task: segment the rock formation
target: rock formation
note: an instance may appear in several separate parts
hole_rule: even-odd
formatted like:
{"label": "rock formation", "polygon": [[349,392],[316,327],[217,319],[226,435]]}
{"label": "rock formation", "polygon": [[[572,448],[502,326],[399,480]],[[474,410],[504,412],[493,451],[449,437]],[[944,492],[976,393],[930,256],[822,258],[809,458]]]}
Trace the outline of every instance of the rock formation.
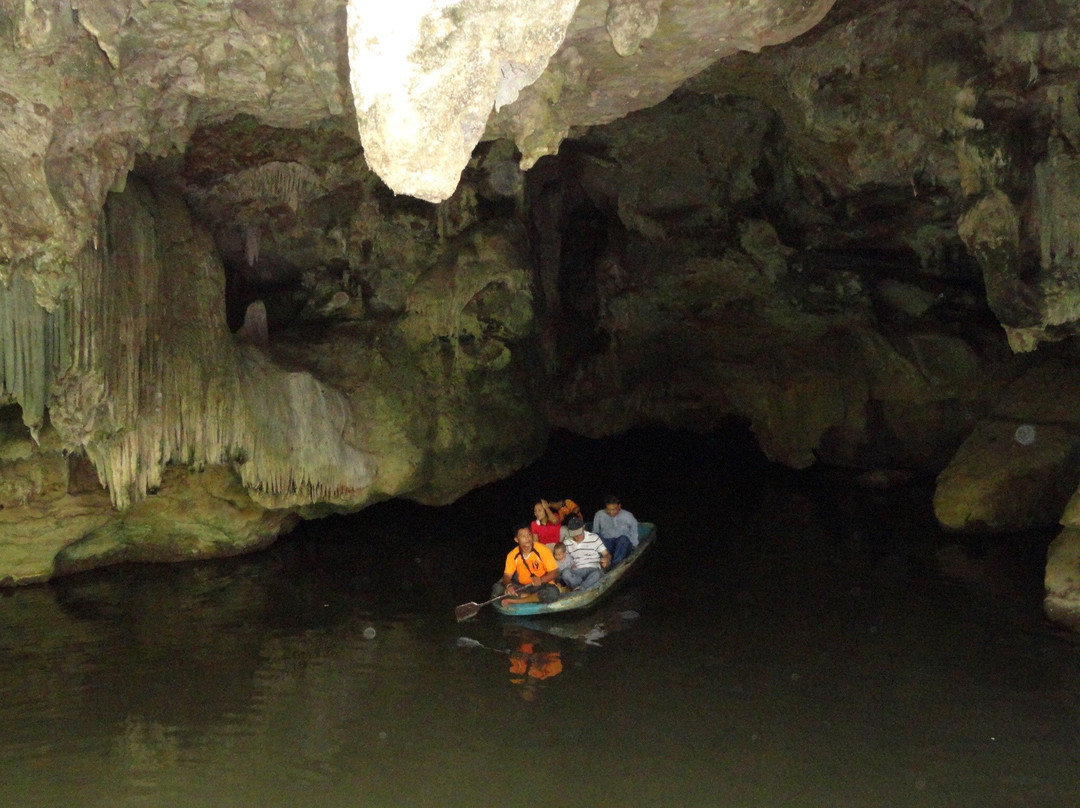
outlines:
{"label": "rock formation", "polygon": [[1075,493],[1080,472],[1074,344],[1080,312],[1080,114],[1077,103],[1079,11],[1060,2],[845,0],[471,0],[390,5],[367,0],[135,3],[130,0],[32,0],[0,10],[0,580],[18,584],[117,560],[207,557],[259,548],[303,518],[355,510],[390,496],[442,504],[535,458],[552,425],[598,437],[648,422],[707,430],[732,417],[747,422],[768,458],[798,468],[822,462],[880,474],[939,474],[935,512],[948,529],[1004,532],[1064,525],[1049,554],[1047,611],[1058,621],[1080,624]]}

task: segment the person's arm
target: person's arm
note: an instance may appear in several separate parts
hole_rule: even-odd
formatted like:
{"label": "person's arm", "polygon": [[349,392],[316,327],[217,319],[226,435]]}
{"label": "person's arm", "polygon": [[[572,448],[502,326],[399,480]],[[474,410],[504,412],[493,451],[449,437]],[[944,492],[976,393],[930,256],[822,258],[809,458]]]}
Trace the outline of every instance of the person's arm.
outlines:
{"label": "person's arm", "polygon": [[639,539],[639,527],[638,522],[631,512],[622,511],[630,518],[628,520],[630,524],[629,527],[628,537],[635,546],[637,546]]}
{"label": "person's arm", "polygon": [[511,583],[512,579],[512,575],[506,575],[504,574],[501,581],[505,591],[511,596],[515,596],[520,588],[519,586]]}
{"label": "person's arm", "polygon": [[600,558],[600,564],[602,569],[606,570],[610,568],[611,559],[611,555],[605,549]]}
{"label": "person's arm", "polygon": [[603,529],[603,520],[608,517],[605,510],[602,509],[597,511],[592,520],[592,531],[603,538],[605,536],[605,532]]}
{"label": "person's arm", "polygon": [[547,520],[549,524],[558,524],[560,520],[558,515],[552,504],[541,498],[540,503],[545,512]]}

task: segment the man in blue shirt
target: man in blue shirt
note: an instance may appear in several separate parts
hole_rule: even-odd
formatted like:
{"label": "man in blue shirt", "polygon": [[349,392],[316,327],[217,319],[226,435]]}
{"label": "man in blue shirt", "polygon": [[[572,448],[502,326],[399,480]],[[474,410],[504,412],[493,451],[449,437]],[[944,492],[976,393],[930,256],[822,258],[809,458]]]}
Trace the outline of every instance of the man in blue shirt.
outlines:
{"label": "man in blue shirt", "polygon": [[598,534],[611,555],[611,567],[615,566],[628,556],[639,543],[638,522],[631,512],[623,509],[619,498],[609,494],[604,500],[604,508],[596,512],[592,522],[593,531]]}

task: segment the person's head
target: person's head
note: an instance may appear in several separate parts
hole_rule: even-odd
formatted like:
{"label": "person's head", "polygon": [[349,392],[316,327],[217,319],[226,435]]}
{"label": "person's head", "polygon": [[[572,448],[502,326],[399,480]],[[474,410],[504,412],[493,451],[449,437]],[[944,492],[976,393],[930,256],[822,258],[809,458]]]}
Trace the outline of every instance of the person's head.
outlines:
{"label": "person's head", "polygon": [[515,541],[523,554],[531,552],[534,541],[534,536],[529,525],[524,525],[517,528],[515,534]]}
{"label": "person's head", "polygon": [[542,523],[546,520],[547,513],[542,503],[538,502],[534,506],[534,516],[536,520]]}
{"label": "person's head", "polygon": [[613,517],[621,511],[621,503],[618,497],[614,495],[609,495],[604,498],[604,509],[607,514]]}
{"label": "person's head", "polygon": [[564,543],[560,541],[554,544],[553,549],[553,555],[557,562],[564,559],[566,555],[566,548]]}
{"label": "person's head", "polygon": [[575,541],[581,541],[584,531],[584,525],[580,516],[574,515],[567,520],[566,525],[568,536]]}

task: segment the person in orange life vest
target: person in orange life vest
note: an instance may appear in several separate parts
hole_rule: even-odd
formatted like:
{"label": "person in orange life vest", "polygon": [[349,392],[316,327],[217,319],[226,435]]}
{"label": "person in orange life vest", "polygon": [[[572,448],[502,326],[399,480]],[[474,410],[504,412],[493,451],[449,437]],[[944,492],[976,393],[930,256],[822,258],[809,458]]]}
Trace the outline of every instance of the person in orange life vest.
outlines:
{"label": "person in orange life vest", "polygon": [[534,540],[546,545],[552,545],[559,541],[560,529],[560,518],[547,500],[541,499],[534,507],[534,519],[529,526],[534,536]]}
{"label": "person in orange life vest", "polygon": [[560,522],[565,522],[568,516],[575,513],[580,514],[580,508],[577,503],[570,499],[551,501],[549,504],[555,511]]}
{"label": "person in orange life vest", "polygon": [[550,506],[555,509],[555,514],[558,518],[559,527],[558,530],[558,541],[566,541],[566,521],[573,515],[581,516],[581,508],[578,507],[578,503],[570,499],[556,499],[549,502]]}
{"label": "person in orange life vest", "polygon": [[518,528],[515,533],[516,548],[507,555],[502,578],[492,586],[492,597],[498,597],[505,593],[515,597],[524,586],[536,590],[538,598],[541,602],[547,603],[559,599],[559,589],[553,582],[558,574],[558,566],[549,548],[541,543],[535,542],[530,526],[525,525]]}

